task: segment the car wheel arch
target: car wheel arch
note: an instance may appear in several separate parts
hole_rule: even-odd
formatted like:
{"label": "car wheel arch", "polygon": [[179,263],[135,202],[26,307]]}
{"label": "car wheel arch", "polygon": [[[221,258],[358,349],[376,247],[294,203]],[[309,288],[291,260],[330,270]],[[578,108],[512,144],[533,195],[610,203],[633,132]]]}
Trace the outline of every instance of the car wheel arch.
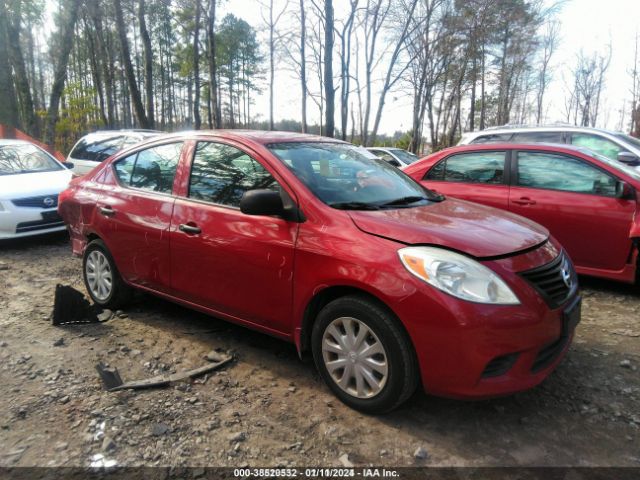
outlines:
{"label": "car wheel arch", "polygon": [[416,355],[415,348],[411,336],[402,322],[397,315],[387,304],[374,294],[364,289],[358,287],[346,285],[335,285],[323,289],[317,292],[308,302],[304,310],[302,321],[300,327],[300,337],[296,344],[299,356],[302,358],[311,351],[311,336],[314,323],[320,311],[331,302],[343,297],[356,295],[366,299],[372,302],[389,313],[406,335],[412,347],[414,356]]}

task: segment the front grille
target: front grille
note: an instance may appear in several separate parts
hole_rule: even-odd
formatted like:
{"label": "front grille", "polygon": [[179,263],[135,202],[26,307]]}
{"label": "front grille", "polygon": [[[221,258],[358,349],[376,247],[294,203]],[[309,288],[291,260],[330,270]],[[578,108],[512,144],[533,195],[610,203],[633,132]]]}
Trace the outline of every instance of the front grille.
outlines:
{"label": "front grille", "polygon": [[497,357],[490,361],[485,368],[482,374],[482,378],[495,377],[503,375],[509,371],[514,364],[518,357],[518,353],[511,354]]}
{"label": "front grille", "polygon": [[532,285],[537,290],[552,309],[558,308],[571,294],[576,284],[576,277],[570,262],[562,252],[558,257],[548,264],[520,273],[520,275]]}
{"label": "front grille", "polygon": [[16,233],[22,233],[53,228],[58,227],[64,226],[64,223],[61,217],[59,217],[56,212],[55,216],[53,215],[49,218],[41,220],[18,223],[16,229]]}
{"label": "front grille", "polygon": [[16,206],[22,207],[39,208],[44,208],[48,209],[57,207],[58,203],[58,194],[53,194],[51,195],[45,195],[15,199],[12,199],[11,202]]}

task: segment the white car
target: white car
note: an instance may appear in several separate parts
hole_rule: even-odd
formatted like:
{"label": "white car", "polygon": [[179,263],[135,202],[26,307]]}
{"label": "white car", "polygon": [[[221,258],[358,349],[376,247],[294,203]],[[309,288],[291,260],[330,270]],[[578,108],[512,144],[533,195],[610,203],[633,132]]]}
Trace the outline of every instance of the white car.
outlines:
{"label": "white car", "polygon": [[73,176],[71,170],[42,149],[27,141],[0,139],[0,239],[8,239],[60,231],[64,231],[66,227],[57,212],[58,196],[68,185]]}
{"label": "white car", "polygon": [[632,137],[624,133],[602,129],[559,124],[560,125],[538,126],[507,125],[500,127],[493,127],[482,130],[463,134],[458,145],[489,143],[540,143],[569,144],[580,147],[584,147],[611,159],[616,160],[631,166],[640,166],[640,139]]}
{"label": "white car", "polygon": [[126,147],[140,142],[154,136],[161,134],[162,132],[151,130],[137,130],[107,130],[94,132],[84,136],[76,143],[67,157],[67,161],[74,164],[73,171],[78,175],[84,175],[98,165],[107,158]]}
{"label": "white car", "polygon": [[412,153],[399,148],[377,147],[369,147],[368,150],[376,155],[376,156],[401,169],[418,160],[418,157]]}

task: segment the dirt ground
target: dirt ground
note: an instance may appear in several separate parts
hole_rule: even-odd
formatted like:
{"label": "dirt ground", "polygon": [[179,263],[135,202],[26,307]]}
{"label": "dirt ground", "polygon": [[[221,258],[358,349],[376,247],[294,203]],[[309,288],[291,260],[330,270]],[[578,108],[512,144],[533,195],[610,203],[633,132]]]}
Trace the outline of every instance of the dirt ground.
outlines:
{"label": "dirt ground", "polygon": [[[323,384],[311,363],[298,360],[294,346],[143,294],[122,314],[104,323],[52,327],[50,318],[56,283],[69,284],[83,291],[80,260],[72,256],[65,234],[0,243],[0,466],[170,465],[175,466],[340,466],[345,464],[399,466],[640,466],[640,287],[583,278],[583,318],[568,357],[542,385],[528,392],[490,401],[464,402],[430,397],[419,391],[406,405],[391,414],[375,417],[362,415],[342,405]],[[111,393],[104,391],[94,366],[100,361],[118,368],[125,381],[205,365],[204,355],[215,348],[235,356],[234,362],[209,376],[205,383],[184,383],[164,389]]]}

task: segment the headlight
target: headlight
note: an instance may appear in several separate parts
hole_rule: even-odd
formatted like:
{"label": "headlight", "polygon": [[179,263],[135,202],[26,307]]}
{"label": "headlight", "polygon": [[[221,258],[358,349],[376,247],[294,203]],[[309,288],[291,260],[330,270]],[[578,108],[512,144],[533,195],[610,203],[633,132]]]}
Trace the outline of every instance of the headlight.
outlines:
{"label": "headlight", "polygon": [[512,305],[520,303],[517,297],[498,275],[483,265],[463,255],[444,249],[433,247],[409,247],[398,250],[401,261],[410,273],[442,291],[464,300],[478,303]]}

